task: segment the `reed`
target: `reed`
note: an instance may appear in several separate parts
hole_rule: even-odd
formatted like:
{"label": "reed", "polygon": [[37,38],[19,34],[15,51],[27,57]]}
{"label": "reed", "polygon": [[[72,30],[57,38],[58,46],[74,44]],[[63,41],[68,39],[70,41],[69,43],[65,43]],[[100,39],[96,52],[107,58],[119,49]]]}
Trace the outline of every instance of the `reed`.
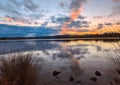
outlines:
{"label": "reed", "polygon": [[2,57],[0,65],[0,85],[38,85],[38,69],[36,65],[36,64],[33,63],[33,60],[32,55],[28,54],[27,55],[23,55],[11,56],[8,58]]}

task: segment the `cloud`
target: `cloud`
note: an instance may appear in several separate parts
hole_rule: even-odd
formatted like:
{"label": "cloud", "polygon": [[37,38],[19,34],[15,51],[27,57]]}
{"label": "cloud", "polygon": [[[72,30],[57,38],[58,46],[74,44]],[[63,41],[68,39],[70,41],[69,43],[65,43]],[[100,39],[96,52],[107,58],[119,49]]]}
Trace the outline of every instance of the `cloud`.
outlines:
{"label": "cloud", "polygon": [[104,27],[104,24],[98,24],[98,27],[96,28],[101,29]]}
{"label": "cloud", "polygon": [[112,0],[115,2],[120,2],[120,0]]}
{"label": "cloud", "polygon": [[[6,23],[11,23],[17,25],[15,24],[19,25],[19,23],[30,25],[32,24],[36,25],[49,26],[61,27],[63,23],[70,21],[71,17],[72,16],[67,16],[66,14],[63,16],[58,16],[60,15],[54,16],[51,17],[48,15],[48,18],[49,16],[51,18],[46,19],[46,17],[45,19],[46,15],[47,17],[45,9],[41,8],[40,1],[41,0],[3,0],[5,1],[1,0],[0,1],[0,12],[2,15],[3,16],[0,15],[0,17],[2,17],[2,19],[0,19],[0,22],[4,23],[8,22]],[[82,3],[83,3],[87,0],[71,0],[68,4],[67,1],[62,1],[60,4],[61,7],[66,8],[69,10],[75,10],[79,9],[80,6],[81,8]],[[73,27],[73,25],[77,27],[79,26],[77,20],[76,22],[72,22],[71,24]],[[80,15],[78,17],[79,20],[83,20],[87,17]],[[80,24],[82,23],[81,21]]]}
{"label": "cloud", "polygon": [[68,25],[70,29],[71,28],[73,27],[76,28],[80,28],[82,25],[81,21],[73,21]]}
{"label": "cloud", "polygon": [[101,29],[105,27],[103,26],[110,26],[114,24],[110,23],[103,23],[105,24],[99,23],[97,27],[97,29]]}
{"label": "cloud", "polygon": [[54,23],[58,23],[63,24],[64,22],[68,22],[70,19],[71,18],[66,16],[60,17],[56,17],[52,16],[51,19],[52,22]]}
{"label": "cloud", "polygon": [[[24,24],[26,23],[28,24],[35,23],[36,25],[37,21],[36,23],[31,21],[39,20],[43,17],[45,16],[44,13],[44,12],[40,7],[40,5],[36,4],[36,1],[32,0],[6,0],[2,1],[0,0],[0,13],[2,14],[2,18],[7,19],[5,20],[2,20],[3,23],[5,21],[10,22],[12,21],[17,22],[23,22]],[[10,19],[11,17],[11,20]],[[7,20],[8,19],[8,21]]]}
{"label": "cloud", "polygon": [[120,25],[120,22],[118,22],[117,25]]}
{"label": "cloud", "polygon": [[116,14],[120,15],[120,2],[119,5],[114,6],[113,11],[113,13],[111,14],[116,15]]}
{"label": "cloud", "polygon": [[[71,21],[71,23],[69,23],[67,27],[69,28],[73,28],[71,27],[76,28],[85,27],[89,27],[90,22],[83,20],[87,17],[81,15],[79,16],[77,21]],[[51,16],[51,19],[50,19],[52,23],[56,24],[54,23],[59,24],[60,29],[65,22],[69,22],[71,18],[69,16],[65,16],[59,17]],[[47,24],[49,23],[44,23]]]}
{"label": "cloud", "polygon": [[30,33],[28,34],[27,34],[23,37],[34,37],[38,34],[34,33]]}
{"label": "cloud", "polygon": [[33,0],[24,0],[23,4],[25,8],[26,8],[31,11],[35,11],[40,7],[38,5],[33,2]]}
{"label": "cloud", "polygon": [[120,15],[120,0],[113,0],[114,3],[112,15],[117,15],[115,14]]}
{"label": "cloud", "polygon": [[61,8],[66,8],[68,6],[67,2],[63,1],[61,2],[59,3],[61,4],[59,4]]}
{"label": "cloud", "polygon": [[5,16],[4,20],[8,22],[16,22],[29,24],[33,23],[29,20],[24,18],[16,17],[5,15]]}
{"label": "cloud", "polygon": [[79,10],[79,9],[82,5],[82,4],[86,2],[86,0],[70,0],[70,3],[69,3],[65,1],[61,1],[59,4],[61,8],[68,8],[69,11],[72,11],[70,10],[74,11]]}
{"label": "cloud", "polygon": [[90,22],[86,21],[72,21],[68,26],[68,28],[76,28],[74,29],[85,27],[89,27]]}
{"label": "cloud", "polygon": [[35,1],[31,0],[23,0],[22,2],[22,0],[19,2],[16,0],[10,0],[6,2],[9,3],[8,6],[13,7],[13,6],[16,7],[22,7],[22,6],[26,9],[30,11],[37,11],[35,10],[39,9],[39,5],[35,4]]}
{"label": "cloud", "polygon": [[69,8],[75,11],[78,10],[79,10],[79,9],[84,2],[86,2],[86,0],[72,0]]}
{"label": "cloud", "polygon": [[87,17],[85,16],[80,15],[79,17],[78,15],[78,19],[83,19],[83,20]]}
{"label": "cloud", "polygon": [[115,24],[120,25],[120,21],[119,21]]}
{"label": "cloud", "polygon": [[95,16],[92,18],[96,19],[100,19],[104,17],[102,16]]}
{"label": "cloud", "polygon": [[[53,23],[59,23],[63,24],[65,22],[69,22],[71,18],[68,16],[57,17],[57,18],[53,16],[51,16],[51,19]],[[79,18],[77,19],[83,20],[87,17],[81,15],[77,17]]]}
{"label": "cloud", "polygon": [[113,24],[111,23],[105,23],[105,25],[110,26]]}
{"label": "cloud", "polygon": [[[6,14],[12,15],[16,15],[14,16],[18,15],[23,14],[19,12],[21,11],[17,11],[20,9],[17,7],[16,9],[16,6],[15,6],[8,1],[9,2],[4,2],[7,4],[3,4],[3,2],[0,3],[0,11],[1,11]],[[18,9],[17,9],[17,8],[18,8]]]}

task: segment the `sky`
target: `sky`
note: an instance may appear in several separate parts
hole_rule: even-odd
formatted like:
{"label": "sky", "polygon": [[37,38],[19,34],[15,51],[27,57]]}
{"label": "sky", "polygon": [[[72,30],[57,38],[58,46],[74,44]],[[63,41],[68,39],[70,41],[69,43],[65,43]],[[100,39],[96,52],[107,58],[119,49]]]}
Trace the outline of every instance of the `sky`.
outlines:
{"label": "sky", "polygon": [[[102,34],[108,32],[120,32],[120,0],[0,0],[0,24],[3,24],[16,26],[20,26],[21,28],[25,26],[30,27],[34,29],[36,27],[41,30],[41,29],[46,28],[54,30],[58,30],[60,31],[55,34],[76,34],[80,35],[85,34]],[[4,29],[5,28],[0,28],[0,29]]]}

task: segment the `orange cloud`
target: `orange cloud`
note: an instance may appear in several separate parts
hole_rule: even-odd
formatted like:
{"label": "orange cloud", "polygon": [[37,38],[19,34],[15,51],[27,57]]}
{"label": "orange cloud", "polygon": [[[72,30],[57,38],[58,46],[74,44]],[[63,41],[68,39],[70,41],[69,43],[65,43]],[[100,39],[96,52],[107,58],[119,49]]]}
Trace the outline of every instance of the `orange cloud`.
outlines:
{"label": "orange cloud", "polygon": [[64,29],[59,33],[63,34],[76,35],[80,35],[93,34],[98,34],[111,33],[111,32],[116,33],[120,33],[120,25],[114,25],[112,26],[107,26],[101,29],[94,28],[91,30],[86,31],[88,32],[81,32],[77,29]]}
{"label": "orange cloud", "polygon": [[82,3],[87,1],[85,0],[73,0],[70,5],[71,11],[70,16],[70,20],[69,21],[64,23],[62,27],[61,33],[63,33],[64,31],[67,32],[65,31],[70,29],[68,29],[68,25],[72,23],[72,21],[74,21],[78,18],[82,11]]}
{"label": "orange cloud", "polygon": [[4,20],[9,21],[13,21],[13,19],[9,17],[5,17]]}
{"label": "orange cloud", "polygon": [[69,30],[68,27],[69,24],[73,21],[77,19],[80,14],[82,10],[82,7],[78,8],[77,10],[73,10],[70,15],[70,21],[66,22],[63,24],[61,33],[64,31]]}
{"label": "orange cloud", "polygon": [[80,14],[82,10],[82,8],[81,6],[78,10],[72,11],[70,18],[73,20],[71,21],[73,21],[78,18],[78,17]]}

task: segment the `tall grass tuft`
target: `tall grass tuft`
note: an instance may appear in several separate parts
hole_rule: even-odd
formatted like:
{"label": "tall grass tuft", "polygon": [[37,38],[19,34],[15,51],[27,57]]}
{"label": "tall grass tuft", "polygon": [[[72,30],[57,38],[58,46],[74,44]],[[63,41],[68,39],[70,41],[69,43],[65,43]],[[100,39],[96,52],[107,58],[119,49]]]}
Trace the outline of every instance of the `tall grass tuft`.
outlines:
{"label": "tall grass tuft", "polygon": [[22,55],[12,56],[12,57],[10,56],[9,58],[5,58],[3,57],[0,64],[0,72],[1,70],[0,75],[0,85],[37,85],[38,79],[38,71],[37,67],[33,62],[33,60],[32,55],[28,54],[26,55]]}
{"label": "tall grass tuft", "polygon": [[[115,50],[115,54],[114,57],[110,57],[110,58],[112,62],[111,63],[111,67],[113,68],[109,68],[111,69],[107,71],[107,72],[109,76],[112,80],[110,82],[111,85],[120,85],[120,50],[116,51]],[[120,47],[120,43],[117,43],[119,47]]]}

